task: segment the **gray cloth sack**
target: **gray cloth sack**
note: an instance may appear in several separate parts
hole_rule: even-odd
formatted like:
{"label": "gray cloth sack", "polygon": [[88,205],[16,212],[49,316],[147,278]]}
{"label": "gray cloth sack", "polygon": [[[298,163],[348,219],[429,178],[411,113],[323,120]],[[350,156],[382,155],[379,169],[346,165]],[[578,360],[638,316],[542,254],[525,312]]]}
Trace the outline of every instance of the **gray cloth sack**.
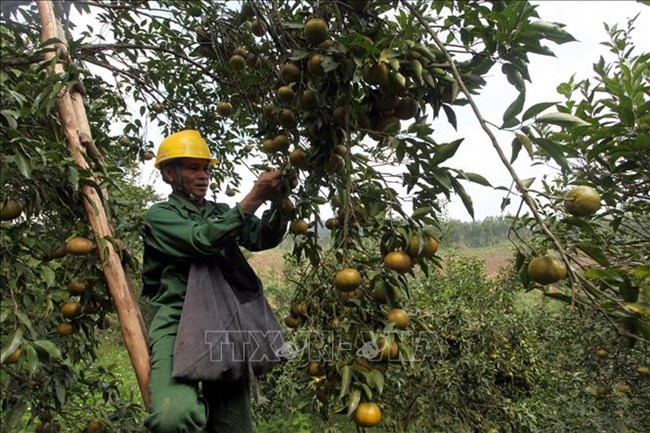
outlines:
{"label": "gray cloth sack", "polygon": [[[235,381],[246,378],[253,381],[255,376],[259,376],[286,359],[281,356],[284,343],[282,329],[264,295],[261,283],[237,246],[228,250],[229,262],[225,265],[215,260],[191,265],[182,313],[174,348],[172,376],[177,379],[194,381],[205,380]],[[230,283],[224,274],[232,276]]]}

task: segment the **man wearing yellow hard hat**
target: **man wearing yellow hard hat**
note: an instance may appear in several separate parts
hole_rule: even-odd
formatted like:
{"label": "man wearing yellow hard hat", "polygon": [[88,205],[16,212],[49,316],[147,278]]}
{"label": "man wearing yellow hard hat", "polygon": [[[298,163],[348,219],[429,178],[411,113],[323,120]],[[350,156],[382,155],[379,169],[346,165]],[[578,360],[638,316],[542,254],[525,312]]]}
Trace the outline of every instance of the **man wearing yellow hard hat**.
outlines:
{"label": "man wearing yellow hard hat", "polygon": [[205,260],[214,260],[222,270],[236,276],[242,263],[233,261],[232,256],[239,253],[239,246],[255,251],[276,247],[286,232],[287,220],[271,207],[260,219],[253,214],[263,203],[278,198],[287,187],[292,188],[297,183],[295,176],[287,178],[279,171],[266,172],[261,174],[248,194],[234,207],[205,199],[211,179],[210,171],[217,162],[212,156],[206,142],[197,130],[184,130],[166,137],[160,145],[155,163],[164,181],[173,187],[167,201],[155,204],[146,212],[144,233],[143,284],[143,295],[149,297],[154,310],[149,329],[151,359],[150,394],[151,408],[144,425],[152,432],[187,433],[199,432],[244,433],[252,432],[249,382],[245,379],[228,382],[209,383],[181,380],[173,377],[174,346],[181,319],[190,269],[193,263]]}

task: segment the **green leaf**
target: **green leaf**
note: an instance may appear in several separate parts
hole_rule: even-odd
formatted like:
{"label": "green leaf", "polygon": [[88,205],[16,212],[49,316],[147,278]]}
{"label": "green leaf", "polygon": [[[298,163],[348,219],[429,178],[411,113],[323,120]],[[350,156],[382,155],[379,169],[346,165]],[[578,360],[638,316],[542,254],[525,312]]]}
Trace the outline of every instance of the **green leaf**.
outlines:
{"label": "green leaf", "polygon": [[30,332],[33,336],[34,332],[31,320],[24,313],[20,311],[16,311],[15,314],[19,320]]}
{"label": "green leaf", "polygon": [[17,165],[18,169],[22,176],[28,179],[31,179],[31,174],[33,170],[32,164],[28,158],[24,154],[19,148],[15,156],[15,161]]}
{"label": "green leaf", "polygon": [[582,242],[577,244],[577,247],[588,255],[602,266],[609,266],[609,261],[600,248],[595,245],[588,243]]}
{"label": "green leaf", "polygon": [[348,411],[346,415],[351,416],[357,408],[361,400],[361,393],[360,389],[356,388],[353,388],[350,393],[350,395],[348,399],[348,405],[347,403]]}
{"label": "green leaf", "polygon": [[527,109],[522,116],[522,121],[525,121],[533,117],[542,112],[548,108],[556,104],[556,102],[542,102],[544,103],[539,103],[532,106]]}
{"label": "green leaf", "polygon": [[553,298],[557,300],[559,300],[567,304],[572,304],[573,300],[572,296],[561,293],[555,292],[550,293],[545,291],[544,296],[545,296]]}
{"label": "green leaf", "polygon": [[52,342],[48,340],[38,340],[33,342],[33,345],[47,353],[50,358],[55,359],[61,359],[61,352],[59,348]]}
{"label": "green leaf", "polygon": [[41,274],[43,278],[43,279],[46,283],[46,288],[52,287],[55,281],[55,273],[52,269],[47,266],[41,266]]}
{"label": "green leaf", "polygon": [[65,386],[58,377],[55,377],[54,382],[55,394],[58,401],[62,406],[65,402],[66,398],[66,394],[67,392]]}
{"label": "green leaf", "polygon": [[517,158],[522,147],[522,145],[521,141],[516,138],[514,138],[511,143],[511,147],[512,151],[510,161],[511,164],[515,162]]}
{"label": "green leaf", "polygon": [[587,122],[580,118],[570,114],[557,112],[558,113],[549,113],[541,116],[536,119],[536,123],[551,124],[565,127],[576,126],[590,126],[590,123]]}
{"label": "green leaf", "polygon": [[536,178],[534,177],[530,178],[522,179],[521,182],[525,189],[529,189],[530,187],[534,182]]}
{"label": "green leaf", "polygon": [[469,181],[478,184],[488,187],[492,187],[492,185],[482,176],[476,173],[468,172],[462,172],[461,175]]}
{"label": "green leaf", "polygon": [[470,216],[474,219],[474,214],[473,203],[471,198],[462,185],[455,178],[451,178],[452,187],[459,196]]}
{"label": "green leaf", "polygon": [[339,400],[349,393],[352,375],[352,368],[348,365],[344,365],[341,369],[340,373],[342,378],[341,381],[341,388],[339,396]]}
{"label": "green leaf", "polygon": [[569,165],[565,157],[563,150],[559,144],[551,140],[545,139],[537,138],[532,140],[549,156],[558,163],[561,167],[565,169],[569,169]]}
{"label": "green leaf", "polygon": [[420,207],[414,210],[413,214],[411,216],[412,219],[418,219],[423,216],[431,214],[433,212],[433,208],[429,206],[424,206],[426,207]]}
{"label": "green leaf", "polygon": [[3,363],[7,357],[15,352],[20,346],[22,342],[22,329],[15,329],[7,338],[7,342],[4,344],[0,353],[0,363]]}
{"label": "green leaf", "polygon": [[455,113],[453,109],[449,106],[445,104],[442,107],[447,117],[449,123],[453,126],[456,131],[457,129],[457,118]]}
{"label": "green leaf", "polygon": [[434,154],[431,161],[431,164],[436,165],[441,163],[454,156],[460,145],[464,139],[461,138],[450,143],[445,143],[438,145],[435,149]]}
{"label": "green leaf", "polygon": [[385,383],[384,376],[378,369],[373,369],[369,372],[364,374],[364,375],[369,386],[376,390],[380,395],[383,391],[384,383]]}
{"label": "green leaf", "polygon": [[[503,114],[503,124],[502,128],[509,128],[513,126],[519,124],[519,122],[516,117],[524,108],[524,102],[526,102],[526,93],[525,88],[520,91],[517,97],[510,105]],[[513,125],[513,120],[517,120],[517,122]]]}

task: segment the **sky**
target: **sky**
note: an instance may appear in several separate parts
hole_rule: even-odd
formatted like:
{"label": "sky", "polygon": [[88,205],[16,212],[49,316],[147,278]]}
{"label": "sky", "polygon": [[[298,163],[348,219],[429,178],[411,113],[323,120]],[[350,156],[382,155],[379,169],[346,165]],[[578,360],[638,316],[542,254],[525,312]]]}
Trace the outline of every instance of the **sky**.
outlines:
{"label": "sky", "polygon": [[[563,100],[555,90],[559,84],[568,80],[575,73],[577,81],[594,76],[592,66],[602,54],[607,60],[607,48],[599,44],[609,38],[602,22],[607,22],[610,26],[618,23],[620,28],[624,28],[628,20],[641,12],[636,21],[633,37],[639,54],[650,50],[650,7],[631,0],[601,1],[546,1],[532,2],[538,6],[537,12],[542,20],[566,24],[565,30],[572,34],[577,41],[559,45],[547,43],[557,57],[531,55],[529,69],[533,83],[527,83],[527,94],[525,108],[540,102]],[[457,110],[459,129],[457,133],[447,126],[444,117],[433,122],[437,133],[466,137],[465,141],[449,164],[483,175],[494,185],[510,186],[511,178],[485,134],[480,127],[469,107],[462,107]],[[494,76],[488,79],[488,83],[476,101],[485,119],[501,125],[502,114],[516,96],[516,92],[495,67]],[[464,184],[474,202],[475,216],[477,220],[501,214],[500,207],[504,192],[472,184]],[[539,179],[546,174],[551,175],[555,172],[549,167],[533,167],[523,150],[514,166],[522,179],[534,177],[538,180],[531,186],[540,185]],[[456,198],[449,204],[448,211],[451,218],[467,221],[471,219],[460,200]],[[509,144],[514,136],[508,133],[496,133],[498,140],[506,149],[506,156],[510,156]],[[513,204],[505,212],[516,213],[520,200],[513,200]]]}
{"label": "sky", "polygon": [[[599,44],[609,39],[602,22],[624,28],[627,20],[640,13],[635,25],[633,36],[638,53],[650,51],[650,39],[648,35],[650,27],[650,7],[631,0],[593,1],[573,1],[548,0],[531,2],[536,5],[541,20],[566,24],[565,29],[575,37],[577,41],[559,45],[548,42],[549,47],[555,52],[555,57],[531,55],[529,68],[532,83],[527,83],[527,93],[525,109],[538,102],[561,101],[562,97],[554,89],[575,74],[577,80],[593,77],[592,65],[603,55],[607,59],[607,48]],[[434,121],[434,139],[438,142],[446,142],[462,137],[466,138],[454,157],[447,162],[448,166],[480,174],[496,186],[511,186],[511,178],[485,133],[481,128],[469,106],[455,108],[458,119],[459,130],[455,131],[448,123],[444,114]],[[499,68],[495,65],[487,78],[488,83],[475,100],[484,118],[496,124],[501,124],[502,114],[516,96],[516,91],[502,75]],[[463,184],[474,201],[475,220],[504,214],[500,208],[505,192],[470,183]],[[534,177],[536,181],[532,186],[540,185],[540,179],[545,175],[554,175],[553,167],[540,166],[532,167],[526,153],[522,151],[514,166],[521,179]],[[170,191],[168,186],[160,181],[157,171],[153,169],[153,161],[148,161],[143,171],[142,181],[153,185],[162,196],[166,196]],[[470,222],[471,218],[458,197],[453,196],[447,208],[449,218]],[[238,194],[231,198],[221,195],[217,199],[232,205],[241,200],[254,181],[253,177],[245,177]],[[493,130],[508,157],[510,153],[509,143],[514,139],[512,134]],[[513,197],[512,204],[505,209],[505,213],[515,214],[521,202]],[[150,131],[149,138],[155,140],[157,133]],[[325,209],[323,217],[328,216]]]}

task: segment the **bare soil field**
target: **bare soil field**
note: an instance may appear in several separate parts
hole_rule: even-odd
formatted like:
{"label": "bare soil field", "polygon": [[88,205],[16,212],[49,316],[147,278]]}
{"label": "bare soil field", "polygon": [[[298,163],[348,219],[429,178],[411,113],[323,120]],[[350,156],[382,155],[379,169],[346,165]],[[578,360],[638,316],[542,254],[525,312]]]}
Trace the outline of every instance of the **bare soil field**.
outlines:
{"label": "bare soil field", "polygon": [[[466,248],[455,250],[453,253],[463,257],[474,257],[482,260],[485,264],[485,273],[487,277],[493,277],[503,268],[509,265],[514,253],[510,244],[506,243],[493,246],[478,248]],[[280,280],[284,279],[284,266],[283,255],[286,251],[278,249],[252,253],[249,259],[249,263],[262,279],[267,280]],[[441,253],[444,259],[444,252]]]}

